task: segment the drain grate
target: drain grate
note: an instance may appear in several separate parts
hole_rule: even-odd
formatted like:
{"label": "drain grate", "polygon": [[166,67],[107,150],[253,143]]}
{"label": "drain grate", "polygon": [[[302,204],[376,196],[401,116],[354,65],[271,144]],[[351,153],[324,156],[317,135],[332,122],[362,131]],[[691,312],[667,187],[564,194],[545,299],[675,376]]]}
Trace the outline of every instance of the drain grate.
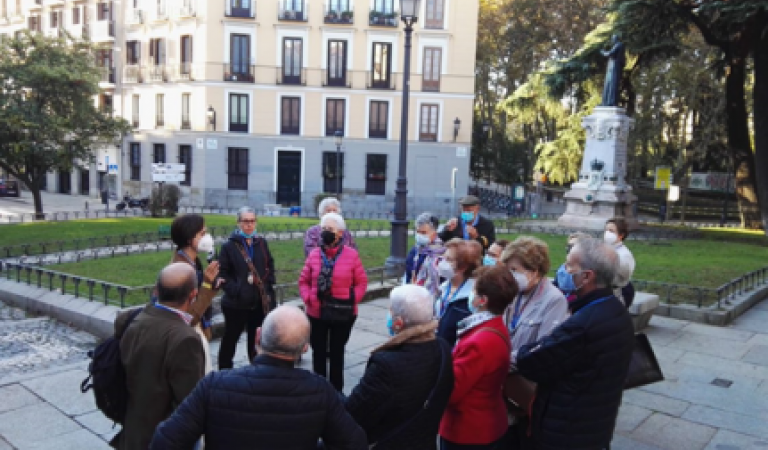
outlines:
{"label": "drain grate", "polygon": [[715,378],[711,383],[713,385],[719,387],[725,388],[729,388],[733,383],[733,381],[726,379],[719,378]]}

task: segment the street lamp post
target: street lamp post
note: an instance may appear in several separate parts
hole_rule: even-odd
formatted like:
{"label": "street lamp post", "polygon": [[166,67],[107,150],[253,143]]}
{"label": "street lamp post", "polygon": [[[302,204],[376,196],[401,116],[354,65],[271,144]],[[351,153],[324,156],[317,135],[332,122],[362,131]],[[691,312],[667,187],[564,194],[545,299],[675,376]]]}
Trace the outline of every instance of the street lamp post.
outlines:
{"label": "street lamp post", "polygon": [[343,134],[341,130],[337,130],[334,135],[334,141],[337,149],[336,160],[336,187],[337,199],[341,199],[341,174],[340,170],[341,164],[341,151],[340,151],[343,139]]}
{"label": "street lamp post", "polygon": [[390,254],[385,263],[385,272],[391,276],[400,274],[404,268],[407,251],[408,229],[406,196],[407,192],[407,152],[410,66],[413,26],[418,20],[418,16],[420,0],[400,0],[400,7],[401,19],[405,25],[404,30],[405,37],[404,44],[403,84],[402,91],[399,160],[399,170],[396,184],[394,218],[391,222],[391,243]]}
{"label": "street lamp post", "polygon": [[216,131],[216,113],[211,104],[209,107],[207,111],[207,118],[212,131]]}

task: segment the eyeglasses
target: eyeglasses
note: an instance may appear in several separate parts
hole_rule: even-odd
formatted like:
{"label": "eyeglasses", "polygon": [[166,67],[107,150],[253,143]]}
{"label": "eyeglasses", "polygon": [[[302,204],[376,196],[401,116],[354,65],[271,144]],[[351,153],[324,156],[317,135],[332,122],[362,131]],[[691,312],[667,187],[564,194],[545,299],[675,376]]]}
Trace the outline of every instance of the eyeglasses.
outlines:
{"label": "eyeglasses", "polygon": [[256,220],[254,219],[250,220],[241,220],[238,222],[242,223],[247,224],[252,224],[256,223]]}

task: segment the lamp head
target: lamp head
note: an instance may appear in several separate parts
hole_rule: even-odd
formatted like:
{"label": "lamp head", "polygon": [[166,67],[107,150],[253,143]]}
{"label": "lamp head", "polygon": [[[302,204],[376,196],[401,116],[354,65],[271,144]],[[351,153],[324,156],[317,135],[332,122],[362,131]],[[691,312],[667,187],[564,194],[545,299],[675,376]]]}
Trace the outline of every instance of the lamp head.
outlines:
{"label": "lamp head", "polygon": [[341,146],[343,139],[343,134],[341,130],[337,130],[334,135],[334,141],[336,146],[339,147]]}
{"label": "lamp head", "polygon": [[412,24],[417,22],[419,12],[420,0],[400,0],[400,10],[401,18],[406,24],[410,23]]}

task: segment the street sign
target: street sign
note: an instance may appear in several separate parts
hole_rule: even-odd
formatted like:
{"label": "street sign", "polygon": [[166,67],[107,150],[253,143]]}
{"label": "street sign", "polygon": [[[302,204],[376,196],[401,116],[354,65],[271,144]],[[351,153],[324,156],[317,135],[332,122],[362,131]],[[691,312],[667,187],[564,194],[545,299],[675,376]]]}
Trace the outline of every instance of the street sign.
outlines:
{"label": "street sign", "polygon": [[185,164],[171,163],[152,163],[152,174],[182,173],[185,172],[186,168]]}
{"label": "street sign", "polygon": [[180,182],[185,181],[185,173],[152,173],[152,182]]}
{"label": "street sign", "polygon": [[655,169],[655,176],[654,189],[661,190],[668,190],[672,182],[672,176],[671,167],[666,167],[660,166]]}
{"label": "street sign", "polygon": [[679,200],[680,196],[680,187],[677,185],[670,185],[668,193],[668,200],[671,202],[675,202]]}

